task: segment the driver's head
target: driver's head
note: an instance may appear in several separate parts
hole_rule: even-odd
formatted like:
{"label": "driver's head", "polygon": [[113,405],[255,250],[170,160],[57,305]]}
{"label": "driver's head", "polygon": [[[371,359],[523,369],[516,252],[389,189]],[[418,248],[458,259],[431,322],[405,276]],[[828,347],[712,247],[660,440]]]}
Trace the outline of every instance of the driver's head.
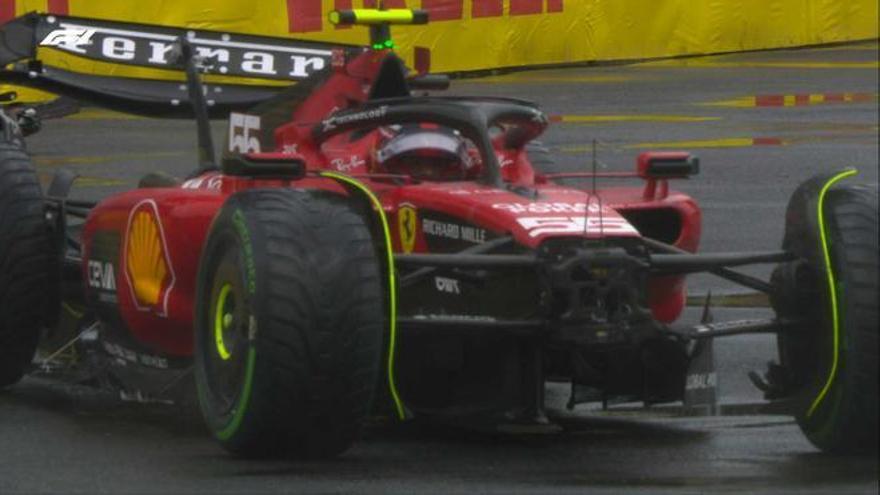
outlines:
{"label": "driver's head", "polygon": [[471,165],[471,159],[467,151],[467,145],[458,132],[447,128],[414,126],[400,127],[389,128],[387,135],[391,135],[377,148],[376,161],[378,167],[388,173],[408,175],[420,180],[464,180]]}

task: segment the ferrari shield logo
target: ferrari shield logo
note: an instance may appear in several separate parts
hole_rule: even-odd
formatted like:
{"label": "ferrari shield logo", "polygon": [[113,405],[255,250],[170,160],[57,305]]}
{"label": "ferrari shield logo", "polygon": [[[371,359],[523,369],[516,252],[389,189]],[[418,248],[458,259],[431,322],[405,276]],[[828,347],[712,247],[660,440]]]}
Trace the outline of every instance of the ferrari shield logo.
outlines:
{"label": "ferrari shield logo", "polygon": [[401,247],[404,253],[411,253],[415,245],[417,223],[417,210],[411,205],[403,205],[398,211],[397,220]]}

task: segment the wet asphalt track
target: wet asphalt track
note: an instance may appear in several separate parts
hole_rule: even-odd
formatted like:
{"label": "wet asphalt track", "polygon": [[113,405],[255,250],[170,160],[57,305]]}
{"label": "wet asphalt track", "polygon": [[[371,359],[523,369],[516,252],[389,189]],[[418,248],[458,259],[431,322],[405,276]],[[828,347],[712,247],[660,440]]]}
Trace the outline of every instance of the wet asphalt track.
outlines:
{"label": "wet asphalt track", "polygon": [[[791,493],[878,493],[877,459],[835,458],[816,453],[787,416],[763,415],[690,418],[669,417],[663,412],[619,410],[605,413],[585,407],[562,413],[568,433],[542,438],[502,437],[434,426],[374,424],[363,441],[341,459],[326,463],[234,461],[210,441],[191,410],[158,406],[120,405],[97,396],[29,380],[0,396],[0,493],[292,493],[684,493],[724,492]],[[560,121],[544,136],[562,170],[587,169],[592,141],[596,139],[600,168],[626,171],[642,149],[691,149],[703,159],[701,177],[675,185],[699,199],[704,211],[703,251],[775,249],[781,240],[783,214],[788,195],[800,181],[817,172],[844,166],[861,168],[861,181],[878,181],[878,48],[876,42],[818,49],[743,54],[621,66],[543,70],[459,81],[455,93],[514,96],[535,99]],[[192,123],[136,119],[91,109],[74,118],[46,123],[43,131],[28,141],[37,168],[47,177],[60,166],[75,169],[84,177],[74,194],[95,199],[133,186],[144,172],[156,169],[185,175],[196,163]],[[773,358],[773,339],[757,335],[717,342],[716,347],[723,404],[737,404],[761,401],[743,375]],[[694,277],[691,293],[737,290],[709,277]],[[718,310],[718,319],[752,317],[756,310]],[[549,394],[554,405],[565,401],[565,388],[553,387]]]}

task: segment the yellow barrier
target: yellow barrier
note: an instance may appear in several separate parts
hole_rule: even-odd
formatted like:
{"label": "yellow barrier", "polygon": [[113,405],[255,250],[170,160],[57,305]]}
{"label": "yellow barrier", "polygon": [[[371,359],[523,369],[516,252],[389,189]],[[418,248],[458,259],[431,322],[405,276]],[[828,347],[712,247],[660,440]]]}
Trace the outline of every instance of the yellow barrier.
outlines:
{"label": "yellow barrier", "polygon": [[[414,46],[429,48],[432,72],[470,71],[490,68],[595,61],[637,59],[796,46],[872,38],[878,37],[878,2],[874,0],[649,0],[385,0],[388,8],[421,8],[430,11],[431,24],[424,26],[396,26],[393,30],[398,50],[411,64]],[[326,15],[335,9],[374,7],[377,0],[152,0],[147,2],[111,0],[0,0],[0,21],[35,10],[77,16],[306,39],[368,44],[367,29],[332,26]],[[46,62],[75,70],[149,78],[151,70],[107,65],[66,56],[50,58]]]}

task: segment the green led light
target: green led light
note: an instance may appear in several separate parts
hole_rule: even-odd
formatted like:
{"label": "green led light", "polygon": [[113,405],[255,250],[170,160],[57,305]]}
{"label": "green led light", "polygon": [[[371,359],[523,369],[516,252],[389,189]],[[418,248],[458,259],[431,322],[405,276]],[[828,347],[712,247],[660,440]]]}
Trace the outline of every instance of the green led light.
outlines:
{"label": "green led light", "polygon": [[395,44],[392,39],[391,41],[390,39],[383,42],[381,42],[372,44],[372,48],[375,50],[391,49],[395,48]]}

